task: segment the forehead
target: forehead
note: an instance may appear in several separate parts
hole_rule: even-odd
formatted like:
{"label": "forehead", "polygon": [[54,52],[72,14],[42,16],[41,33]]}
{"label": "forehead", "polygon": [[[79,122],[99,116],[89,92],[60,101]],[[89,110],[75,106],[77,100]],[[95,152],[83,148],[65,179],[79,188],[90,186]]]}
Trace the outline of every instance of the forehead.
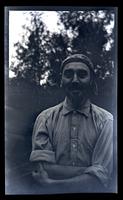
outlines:
{"label": "forehead", "polygon": [[70,69],[75,70],[73,71],[79,70],[83,70],[90,71],[89,67],[84,63],[80,62],[69,62],[71,63],[67,63],[64,67],[63,71]]}

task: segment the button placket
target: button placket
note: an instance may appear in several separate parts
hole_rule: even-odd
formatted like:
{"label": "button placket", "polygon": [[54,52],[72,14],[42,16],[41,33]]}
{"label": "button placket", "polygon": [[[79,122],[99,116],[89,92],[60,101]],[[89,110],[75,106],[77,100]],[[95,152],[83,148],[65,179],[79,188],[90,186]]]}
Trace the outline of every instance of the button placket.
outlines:
{"label": "button placket", "polygon": [[77,150],[77,140],[72,140],[72,148],[75,150]]}
{"label": "button placket", "polygon": [[72,165],[75,166],[77,161],[77,145],[78,131],[78,117],[80,116],[77,115],[77,111],[73,111],[71,123],[71,153]]}
{"label": "button placket", "polygon": [[77,122],[77,117],[78,119],[77,115],[77,111],[73,111],[72,120],[72,124],[75,126]]}
{"label": "button placket", "polygon": [[75,125],[73,128],[74,132],[76,129]]}
{"label": "button placket", "polygon": [[71,158],[73,165],[72,163],[73,166],[76,165],[77,159],[77,140],[76,139],[72,139],[71,142]]}
{"label": "button placket", "polygon": [[77,120],[78,122],[77,118],[78,120],[77,112],[75,111],[73,111],[72,119],[71,123],[72,122],[71,126],[72,124],[71,131],[71,138],[77,138]]}

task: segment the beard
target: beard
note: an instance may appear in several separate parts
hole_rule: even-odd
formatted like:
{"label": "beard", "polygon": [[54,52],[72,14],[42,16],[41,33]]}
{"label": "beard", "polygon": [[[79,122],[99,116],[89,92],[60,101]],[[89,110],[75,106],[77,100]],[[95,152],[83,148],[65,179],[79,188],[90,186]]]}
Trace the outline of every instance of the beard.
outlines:
{"label": "beard", "polygon": [[72,83],[70,84],[64,85],[64,88],[67,96],[74,107],[79,107],[88,99],[90,92],[90,88],[89,84],[84,84]]}

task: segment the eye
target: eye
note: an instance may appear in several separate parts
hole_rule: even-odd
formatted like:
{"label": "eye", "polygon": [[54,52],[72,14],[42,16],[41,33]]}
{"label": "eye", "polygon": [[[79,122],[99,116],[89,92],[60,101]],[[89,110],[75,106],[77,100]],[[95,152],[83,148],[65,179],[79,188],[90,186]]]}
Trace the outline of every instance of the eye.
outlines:
{"label": "eye", "polygon": [[72,78],[73,76],[73,71],[71,70],[65,70],[64,72],[64,76],[67,78]]}
{"label": "eye", "polygon": [[77,74],[79,78],[85,78],[88,74],[89,73],[85,70],[79,70]]}

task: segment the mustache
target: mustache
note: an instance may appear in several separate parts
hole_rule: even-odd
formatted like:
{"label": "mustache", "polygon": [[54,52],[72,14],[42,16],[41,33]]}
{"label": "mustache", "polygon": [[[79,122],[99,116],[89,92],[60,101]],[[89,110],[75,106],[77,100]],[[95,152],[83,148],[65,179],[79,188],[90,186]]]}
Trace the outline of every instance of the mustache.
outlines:
{"label": "mustache", "polygon": [[68,88],[71,90],[79,90],[83,89],[83,86],[77,83],[73,83],[69,84]]}

